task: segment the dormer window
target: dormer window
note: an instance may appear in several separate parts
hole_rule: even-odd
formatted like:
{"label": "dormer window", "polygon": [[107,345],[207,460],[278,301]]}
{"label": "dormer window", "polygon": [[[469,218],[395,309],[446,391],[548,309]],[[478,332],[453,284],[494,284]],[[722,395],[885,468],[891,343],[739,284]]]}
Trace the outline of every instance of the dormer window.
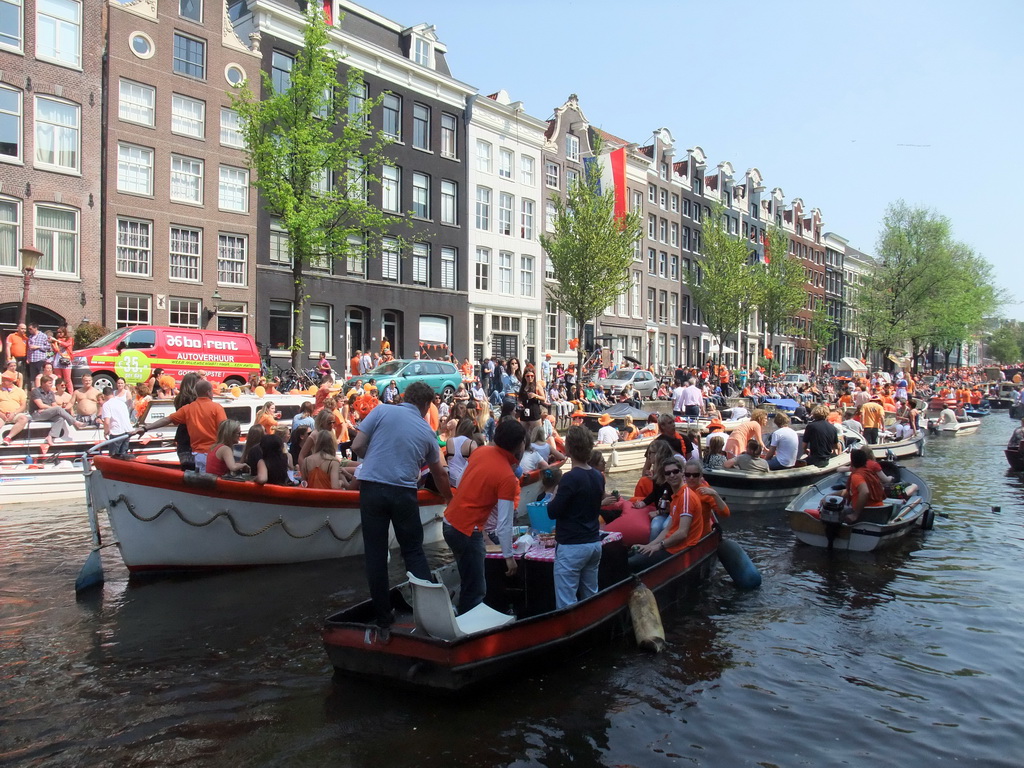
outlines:
{"label": "dormer window", "polygon": [[580,143],[579,138],[571,134],[566,134],[566,157],[568,161],[579,162],[580,160]]}
{"label": "dormer window", "polygon": [[431,43],[425,39],[418,37],[414,39],[414,46],[413,50],[415,63],[425,67],[432,68],[433,65],[432,58],[433,51]]}

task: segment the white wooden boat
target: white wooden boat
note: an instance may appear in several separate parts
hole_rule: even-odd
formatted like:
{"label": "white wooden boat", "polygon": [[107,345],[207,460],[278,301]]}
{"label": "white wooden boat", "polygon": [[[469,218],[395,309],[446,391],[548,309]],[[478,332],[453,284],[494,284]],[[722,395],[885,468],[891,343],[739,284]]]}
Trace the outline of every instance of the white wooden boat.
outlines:
{"label": "white wooden boat", "polygon": [[896,441],[886,441],[868,445],[876,459],[900,459],[923,455],[924,449],[925,436],[922,432],[911,437]]}
{"label": "white wooden boat", "polygon": [[[30,422],[10,445],[0,447],[0,504],[35,503],[64,500],[84,499],[85,491],[81,459],[83,453],[104,439],[102,427],[90,426],[83,429],[68,426],[69,439],[45,449],[45,439],[51,429],[51,421]],[[301,403],[312,399],[307,395],[272,395],[264,398],[245,396],[235,399],[217,399],[224,407],[228,417],[241,422],[243,437],[255,419],[257,410],[266,402],[273,402],[285,424],[301,409]],[[129,451],[139,457],[170,461],[176,459],[174,437],[176,429],[172,426],[130,439]],[[157,400],[151,402],[144,416],[145,421],[152,422],[170,415],[175,410],[171,400]],[[5,424],[0,436],[6,436],[12,427]]]}
{"label": "white wooden boat", "polygon": [[900,465],[898,482],[904,490],[899,497],[888,498],[882,507],[866,509],[861,520],[851,525],[840,522],[826,522],[821,519],[823,500],[833,498],[845,486],[848,475],[839,473],[823,478],[792,502],[787,508],[790,525],[798,541],[812,546],[855,551],[872,551],[892,546],[916,528],[931,529],[934,519],[934,512],[930,505],[931,496],[929,488],[920,477]]}
{"label": "white wooden boat", "polygon": [[928,430],[933,434],[956,436],[973,433],[978,430],[981,424],[980,419],[960,418],[955,422],[942,423],[937,420],[929,420],[928,425]]}
{"label": "white wooden boat", "polygon": [[594,448],[605,457],[608,473],[631,472],[638,472],[643,468],[646,458],[646,451],[657,436],[649,436],[627,441],[620,441],[614,444],[596,444]]}
{"label": "white wooden boat", "polygon": [[[87,458],[83,465],[91,509],[107,514],[125,565],[131,573],[178,570],[197,570],[303,562],[352,556],[363,553],[358,495],[357,491],[337,491],[267,485],[229,480],[199,473],[183,473],[172,464],[97,456]],[[441,542],[442,498],[428,491],[419,491],[420,515],[426,544]],[[397,546],[392,534],[391,546]]]}
{"label": "white wooden boat", "polygon": [[705,470],[706,481],[719,492],[728,505],[732,513],[746,513],[764,511],[782,510],[808,487],[826,476],[832,475],[841,467],[850,464],[849,452],[833,457],[824,468],[811,465],[767,472],[748,472],[736,469]]}

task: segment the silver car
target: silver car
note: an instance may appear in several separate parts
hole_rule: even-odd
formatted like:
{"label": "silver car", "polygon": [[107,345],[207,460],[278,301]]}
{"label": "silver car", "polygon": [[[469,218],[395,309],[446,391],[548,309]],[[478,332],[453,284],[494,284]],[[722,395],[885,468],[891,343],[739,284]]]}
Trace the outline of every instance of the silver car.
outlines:
{"label": "silver car", "polygon": [[627,384],[632,384],[634,389],[643,399],[654,399],[658,386],[658,382],[654,375],[643,369],[620,369],[610,374],[607,378],[599,379],[596,383],[603,387],[609,398],[616,397]]}

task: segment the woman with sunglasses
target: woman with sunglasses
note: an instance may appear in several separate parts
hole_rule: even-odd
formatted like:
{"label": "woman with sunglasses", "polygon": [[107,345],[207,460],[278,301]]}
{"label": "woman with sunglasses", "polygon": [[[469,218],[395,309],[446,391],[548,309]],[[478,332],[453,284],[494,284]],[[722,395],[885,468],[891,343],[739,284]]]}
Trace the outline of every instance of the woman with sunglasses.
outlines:
{"label": "woman with sunglasses", "polygon": [[543,389],[537,381],[536,370],[529,365],[524,373],[523,380],[518,393],[518,401],[521,412],[520,418],[528,435],[532,435],[537,427],[541,426],[541,421],[546,415],[546,397]]}
{"label": "woman with sunglasses", "polygon": [[639,572],[685,549],[701,539],[710,529],[710,522],[703,509],[700,495],[684,479],[697,478],[698,482],[703,473],[699,461],[689,461],[684,464],[674,457],[664,461],[661,467],[661,473],[675,492],[672,498],[668,526],[649,544],[638,546],[634,555],[629,558],[629,567],[634,572]]}

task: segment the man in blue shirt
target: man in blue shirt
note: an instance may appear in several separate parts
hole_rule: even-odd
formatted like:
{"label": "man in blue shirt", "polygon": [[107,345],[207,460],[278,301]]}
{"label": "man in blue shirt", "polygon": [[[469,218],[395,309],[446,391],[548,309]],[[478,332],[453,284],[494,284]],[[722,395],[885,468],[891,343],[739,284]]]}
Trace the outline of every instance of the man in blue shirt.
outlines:
{"label": "man in blue shirt", "polygon": [[389,408],[374,408],[360,423],[350,451],[364,459],[359,469],[360,491],[360,509],[366,573],[378,625],[385,630],[395,621],[389,602],[388,559],[389,526],[393,525],[407,571],[421,579],[430,580],[431,574],[423,547],[423,532],[417,498],[417,488],[421,468],[427,464],[440,494],[447,503],[452,497],[447,475],[441,460],[436,435],[424,419],[435,396],[431,387],[424,382],[414,382],[406,389],[402,404]]}

